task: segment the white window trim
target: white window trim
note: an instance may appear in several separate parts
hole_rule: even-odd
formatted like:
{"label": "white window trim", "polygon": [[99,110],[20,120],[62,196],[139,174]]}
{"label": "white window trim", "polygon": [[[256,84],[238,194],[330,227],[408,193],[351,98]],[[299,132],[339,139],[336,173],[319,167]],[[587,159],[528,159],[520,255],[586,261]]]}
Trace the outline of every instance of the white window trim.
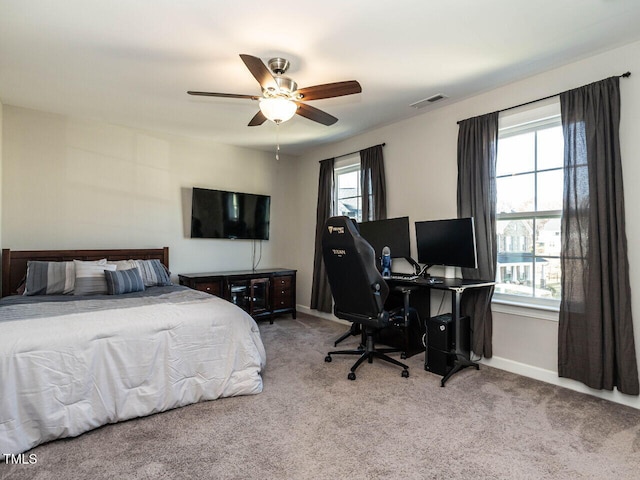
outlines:
{"label": "white window trim", "polygon": [[[542,126],[552,125],[560,122],[560,105],[557,96],[553,98],[517,109],[505,115],[500,115],[499,122],[499,139],[536,129]],[[540,298],[499,293],[494,293],[492,300],[492,309],[497,312],[558,321],[558,314],[561,300]],[[536,212],[528,216],[544,217],[550,214],[558,214],[554,211],[545,211],[543,212]],[[511,216],[517,217],[524,214],[519,212],[512,214],[501,214],[496,219],[505,219]]]}
{"label": "white window trim", "polygon": [[344,168],[348,167],[352,167],[355,165],[360,165],[360,157],[359,153],[343,156],[338,159],[334,162],[334,172],[338,173],[337,171]]}
{"label": "white window trim", "polygon": [[511,295],[509,299],[500,298],[504,295],[498,294],[493,294],[491,307],[493,312],[546,320],[557,322],[559,321],[559,306],[547,306],[519,301],[515,301],[511,299]]}

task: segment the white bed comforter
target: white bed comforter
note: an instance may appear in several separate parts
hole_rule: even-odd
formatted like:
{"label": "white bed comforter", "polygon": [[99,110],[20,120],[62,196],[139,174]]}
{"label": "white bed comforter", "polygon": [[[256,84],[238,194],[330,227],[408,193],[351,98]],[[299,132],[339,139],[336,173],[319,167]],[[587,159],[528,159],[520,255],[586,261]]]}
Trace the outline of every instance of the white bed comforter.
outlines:
{"label": "white bed comforter", "polygon": [[231,303],[204,293],[178,287],[158,297],[159,304],[148,300],[137,306],[132,300],[120,309],[108,309],[100,302],[119,302],[115,300],[91,300],[92,306],[88,312],[61,313],[65,308],[53,304],[37,307],[37,313],[25,318],[20,309],[34,308],[18,305],[0,306],[0,455],[21,453],[41,443],[58,438],[75,436],[102,425],[158,412],[201,401],[236,395],[256,394],[262,391],[261,371],[265,364],[265,352],[256,323],[250,316]]}

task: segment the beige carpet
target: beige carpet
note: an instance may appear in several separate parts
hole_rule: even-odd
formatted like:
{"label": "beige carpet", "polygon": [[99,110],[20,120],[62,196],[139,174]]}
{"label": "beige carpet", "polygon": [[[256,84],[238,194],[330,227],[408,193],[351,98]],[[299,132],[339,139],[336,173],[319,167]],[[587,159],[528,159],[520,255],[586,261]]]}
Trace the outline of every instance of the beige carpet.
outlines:
{"label": "beige carpet", "polygon": [[[640,479],[640,411],[484,366],[478,371],[467,369],[453,377],[444,389],[439,386],[440,377],[423,371],[423,354],[409,358],[411,378],[402,379],[399,368],[378,362],[361,365],[356,382],[347,380],[347,373],[355,357],[335,356],[333,363],[324,363],[325,354],[345,326],[300,314],[298,320],[283,318],[260,325],[268,355],[263,394],[207,402],[94,430],[76,438],[57,441],[32,449],[38,463],[31,465],[0,465],[0,478],[5,479],[237,479],[599,479]],[[358,341],[352,338],[344,344],[355,345]]]}

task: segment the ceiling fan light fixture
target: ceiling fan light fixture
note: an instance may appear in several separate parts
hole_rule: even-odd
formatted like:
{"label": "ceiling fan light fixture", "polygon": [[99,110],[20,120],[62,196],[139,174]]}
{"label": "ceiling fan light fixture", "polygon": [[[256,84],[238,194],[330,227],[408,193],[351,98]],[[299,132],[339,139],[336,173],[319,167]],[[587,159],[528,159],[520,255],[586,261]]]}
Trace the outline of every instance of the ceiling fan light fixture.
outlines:
{"label": "ceiling fan light fixture", "polygon": [[277,124],[285,122],[293,117],[297,109],[297,105],[292,101],[285,98],[277,97],[273,97],[271,98],[262,98],[259,102],[259,108],[266,118]]}

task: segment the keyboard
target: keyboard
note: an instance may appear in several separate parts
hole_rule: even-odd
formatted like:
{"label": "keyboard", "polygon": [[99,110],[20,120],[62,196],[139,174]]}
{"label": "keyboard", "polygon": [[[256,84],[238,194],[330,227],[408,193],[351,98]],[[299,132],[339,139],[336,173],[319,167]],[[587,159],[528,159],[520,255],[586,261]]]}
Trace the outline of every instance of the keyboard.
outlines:
{"label": "keyboard", "polygon": [[415,280],[419,278],[419,276],[414,274],[404,274],[394,273],[389,276],[390,277],[384,277],[392,280],[396,280],[411,281]]}

